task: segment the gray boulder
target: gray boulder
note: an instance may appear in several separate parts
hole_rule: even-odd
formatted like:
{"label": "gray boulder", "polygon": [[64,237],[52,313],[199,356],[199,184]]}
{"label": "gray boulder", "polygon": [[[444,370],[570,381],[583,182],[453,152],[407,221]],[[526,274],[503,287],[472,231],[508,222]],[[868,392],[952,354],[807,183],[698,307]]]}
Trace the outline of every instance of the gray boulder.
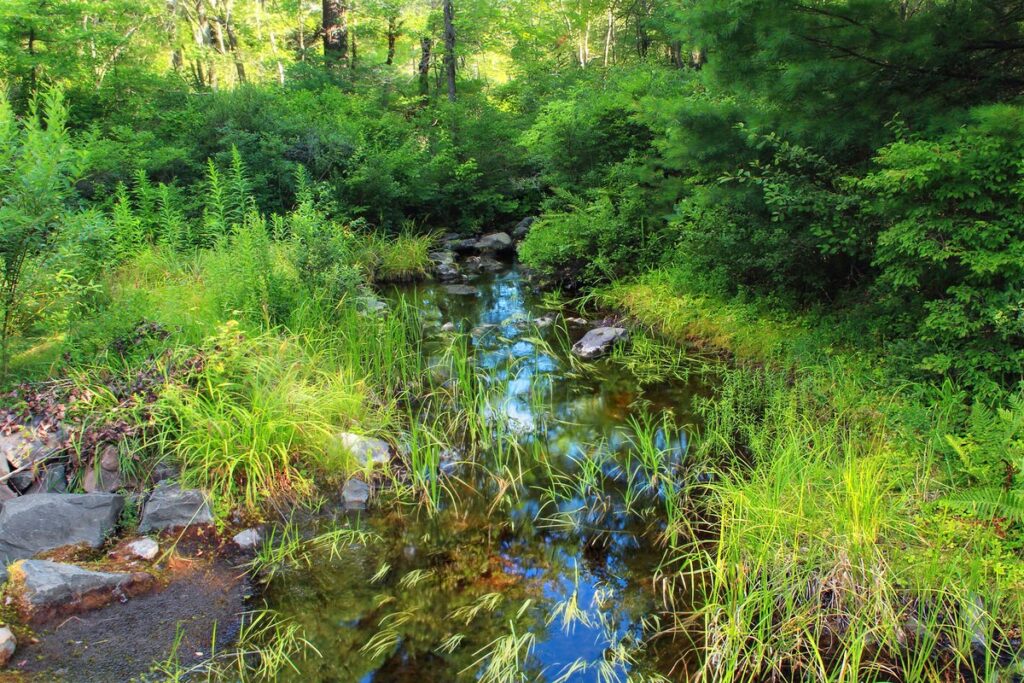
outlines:
{"label": "gray boulder", "polygon": [[463,275],[458,265],[451,263],[441,263],[436,265],[434,270],[436,279],[441,282],[459,282],[463,280]]}
{"label": "gray boulder", "polygon": [[100,547],[109,533],[115,528],[124,502],[122,497],[114,494],[71,494],[42,493],[35,495],[20,497],[4,503],[0,516],[0,576],[6,577],[6,566],[16,560],[31,557],[41,552],[65,546],[83,543],[93,548]]}
{"label": "gray boulder", "polygon": [[434,265],[434,272],[437,279],[442,282],[456,282],[461,281],[463,277],[459,267],[455,261],[455,254],[451,251],[441,251],[437,252],[432,252],[429,256]]}
{"label": "gray boulder", "polygon": [[378,438],[343,432],[334,436],[331,446],[332,450],[336,451],[340,450],[349,453],[355,460],[359,467],[374,466],[385,466],[391,461],[391,448],[388,443]]}
{"label": "gray boulder", "polygon": [[464,266],[470,273],[496,273],[505,269],[505,265],[491,256],[485,254],[480,256],[472,256],[466,259]]}
{"label": "gray boulder", "polygon": [[444,287],[445,291],[449,294],[456,296],[479,296],[479,291],[475,287],[467,285],[459,285],[448,285]]}
{"label": "gray boulder", "polygon": [[512,239],[507,233],[501,232],[496,232],[485,235],[477,240],[475,246],[477,251],[484,252],[502,252],[510,250],[513,244]]}
{"label": "gray boulder", "polygon": [[342,499],[346,510],[362,510],[366,509],[370,494],[370,489],[369,485],[362,481],[354,478],[348,480],[345,484],[342,493]]}
{"label": "gray boulder", "polygon": [[531,216],[525,218],[518,223],[512,231],[511,236],[514,241],[519,241],[525,238],[536,219],[537,218]]}
{"label": "gray boulder", "polygon": [[42,560],[22,560],[11,567],[12,581],[15,587],[13,593],[23,615],[34,622],[59,613],[64,613],[99,607],[114,599],[124,599],[152,586],[155,582],[152,576],[142,573],[103,572],[88,570],[74,565]]}
{"label": "gray boulder", "polygon": [[448,243],[448,248],[457,253],[461,254],[474,253],[478,248],[478,239],[470,238],[460,240]]}
{"label": "gray boulder", "polygon": [[589,331],[583,338],[573,345],[572,350],[577,356],[586,359],[596,358],[610,351],[615,344],[628,336],[628,332],[625,328],[617,327],[600,327]]}
{"label": "gray boulder", "polygon": [[178,485],[163,481],[151,493],[144,504],[141,522],[138,529],[141,534],[160,530],[212,523],[213,519],[206,496],[199,489],[181,489]]}

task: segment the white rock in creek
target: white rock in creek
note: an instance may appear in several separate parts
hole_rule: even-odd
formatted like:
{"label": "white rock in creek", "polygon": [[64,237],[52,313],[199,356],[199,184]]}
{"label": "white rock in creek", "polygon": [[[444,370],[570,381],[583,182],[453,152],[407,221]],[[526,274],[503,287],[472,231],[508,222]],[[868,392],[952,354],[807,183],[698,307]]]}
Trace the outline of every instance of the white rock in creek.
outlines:
{"label": "white rock in creek", "polygon": [[557,315],[553,313],[548,313],[537,318],[533,321],[535,325],[539,328],[545,328],[550,326],[554,324],[557,319]]}
{"label": "white rock in creek", "polygon": [[4,667],[11,659],[16,651],[17,641],[12,631],[7,626],[0,627],[0,667]]}
{"label": "white rock in creek", "polygon": [[572,350],[575,354],[585,359],[592,359],[605,354],[618,342],[628,337],[628,332],[625,328],[617,327],[600,327],[590,331],[579,341],[573,345]]}
{"label": "white rock in creek", "polygon": [[342,497],[346,510],[362,510],[366,508],[370,495],[370,487],[364,482],[354,478],[348,480],[345,484],[342,493]]}
{"label": "white rock in creek", "polygon": [[141,538],[129,543],[127,547],[128,551],[134,556],[147,561],[154,559],[159,552],[159,546],[158,542],[150,538]]}
{"label": "white rock in creek", "polygon": [[255,547],[262,541],[262,535],[259,529],[255,528],[250,528],[242,531],[235,535],[232,540],[238,546],[243,549],[250,549]]}
{"label": "white rock in creek", "polygon": [[344,432],[335,435],[330,446],[333,451],[341,450],[350,454],[360,467],[386,465],[391,461],[391,448],[388,443],[378,438]]}

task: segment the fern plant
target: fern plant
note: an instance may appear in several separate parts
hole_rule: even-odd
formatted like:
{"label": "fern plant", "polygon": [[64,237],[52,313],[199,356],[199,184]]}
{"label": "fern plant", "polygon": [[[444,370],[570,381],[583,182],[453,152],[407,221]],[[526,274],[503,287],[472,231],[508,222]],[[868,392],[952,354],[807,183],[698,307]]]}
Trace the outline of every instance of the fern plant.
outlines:
{"label": "fern plant", "polygon": [[247,170],[237,147],[232,146],[231,155],[231,164],[228,174],[226,190],[226,215],[231,225],[241,225],[248,213],[256,208],[252,193],[251,185]]}
{"label": "fern plant", "polygon": [[220,237],[227,234],[229,226],[225,184],[218,169],[212,159],[208,159],[204,186],[205,194],[202,223],[202,232],[199,246],[208,246],[212,244]]}

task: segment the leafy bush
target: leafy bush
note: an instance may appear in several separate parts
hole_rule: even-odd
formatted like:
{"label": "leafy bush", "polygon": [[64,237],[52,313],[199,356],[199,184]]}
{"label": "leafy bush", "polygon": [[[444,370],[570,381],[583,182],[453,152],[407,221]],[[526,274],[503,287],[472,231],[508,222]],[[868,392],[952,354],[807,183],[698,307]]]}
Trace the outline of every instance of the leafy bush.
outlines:
{"label": "leafy bush", "polygon": [[602,194],[590,202],[563,194],[568,206],[564,210],[546,212],[531,228],[530,232],[519,248],[519,256],[525,264],[551,279],[570,284],[591,284],[605,282],[634,273],[644,266],[655,264],[663,250],[663,235],[649,225],[642,196],[628,194],[616,201],[608,194]]}
{"label": "leafy bush", "polygon": [[903,138],[879,150],[876,161],[880,168],[867,176],[861,184],[876,199],[872,210],[885,227],[879,237],[874,261],[879,270],[878,289],[902,315],[907,329],[919,345],[923,367],[931,372],[952,374],[988,393],[1024,379],[1024,215],[1020,212],[1024,193],[1024,108],[1007,104],[973,109],[968,122],[957,130],[933,139]]}

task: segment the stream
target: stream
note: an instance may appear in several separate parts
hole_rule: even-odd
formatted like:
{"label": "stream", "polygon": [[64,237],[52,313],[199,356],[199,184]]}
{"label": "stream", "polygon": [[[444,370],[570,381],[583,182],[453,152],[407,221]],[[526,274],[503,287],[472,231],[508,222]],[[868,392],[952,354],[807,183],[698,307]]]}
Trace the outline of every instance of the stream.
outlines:
{"label": "stream", "polygon": [[[477,296],[456,293],[431,281],[397,288],[387,294],[392,304],[402,298],[416,307],[430,329],[423,353],[440,354],[445,340],[440,325],[453,322],[460,334],[470,334],[475,362],[501,390],[489,406],[516,426],[530,454],[542,454],[551,467],[522,463],[504,495],[494,497],[495,477],[484,478],[481,471],[500,472],[505,463],[451,473],[463,488],[483,495],[461,495],[431,515],[421,510],[373,509],[356,521],[380,536],[380,542],[355,546],[334,559],[270,583],[265,594],[268,606],[298,623],[320,655],[302,659],[283,681],[356,682],[491,680],[569,681],[684,680],[695,649],[686,637],[655,637],[668,625],[658,618],[665,606],[659,569],[664,563],[665,520],[657,499],[666,492],[655,480],[638,495],[629,475],[642,469],[628,457],[638,438],[635,427],[647,416],[670,417],[673,425],[693,425],[692,400],[707,390],[696,381],[642,382],[625,364],[606,359],[584,366],[572,362],[562,344],[550,343],[559,328],[529,323],[551,312],[515,267],[474,280]],[[693,428],[652,428],[648,435],[678,471]],[[588,328],[566,326],[572,342]],[[520,678],[501,678],[515,664]]]}

